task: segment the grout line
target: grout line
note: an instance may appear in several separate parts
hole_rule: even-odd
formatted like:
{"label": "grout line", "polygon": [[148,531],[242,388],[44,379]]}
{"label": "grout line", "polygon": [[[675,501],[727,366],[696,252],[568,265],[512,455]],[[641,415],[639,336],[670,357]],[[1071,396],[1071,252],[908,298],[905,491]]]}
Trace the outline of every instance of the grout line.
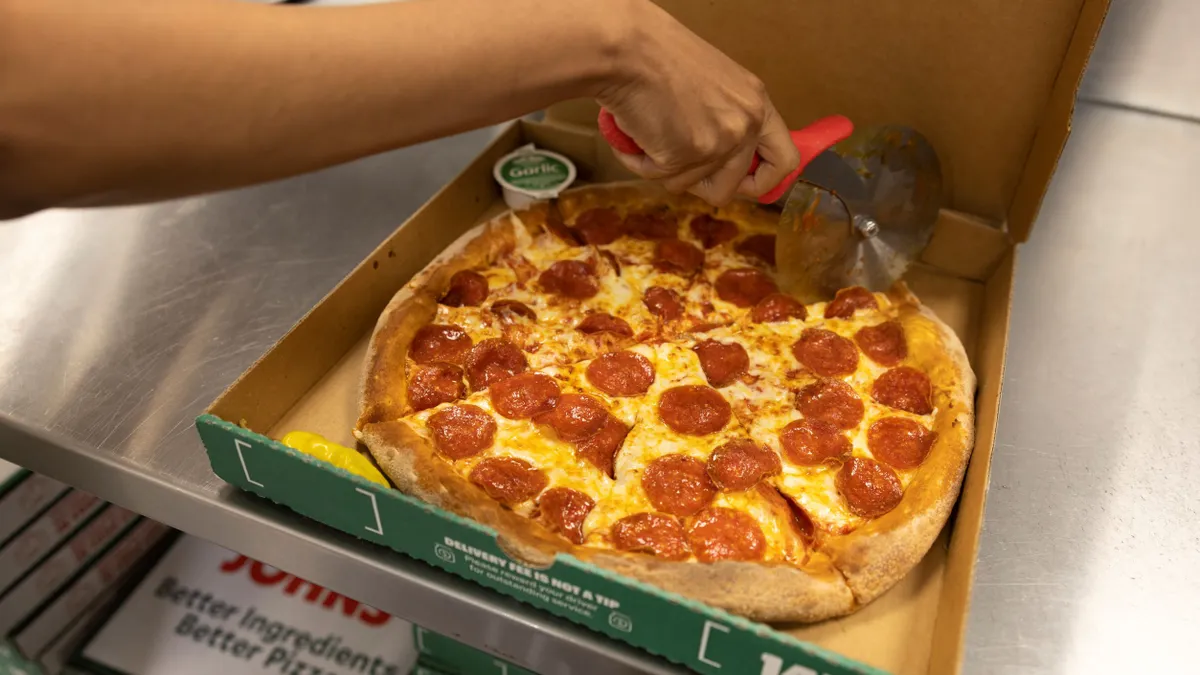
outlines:
{"label": "grout line", "polygon": [[1129,112],[1139,113],[1189,123],[1200,124],[1200,115],[1174,113],[1148,107],[1086,96],[1079,96],[1077,101]]}

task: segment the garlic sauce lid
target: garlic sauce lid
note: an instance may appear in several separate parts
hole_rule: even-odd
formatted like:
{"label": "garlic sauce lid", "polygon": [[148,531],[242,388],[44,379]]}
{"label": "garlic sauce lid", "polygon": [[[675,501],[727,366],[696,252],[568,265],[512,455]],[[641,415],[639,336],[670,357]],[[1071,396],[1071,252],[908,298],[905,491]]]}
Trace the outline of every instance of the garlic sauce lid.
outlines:
{"label": "garlic sauce lid", "polygon": [[557,153],[536,148],[533,144],[528,144],[505,156],[495,164],[493,174],[496,181],[501,185],[506,203],[511,208],[523,208],[536,201],[554,198],[573,183],[576,177],[576,168],[569,159]]}

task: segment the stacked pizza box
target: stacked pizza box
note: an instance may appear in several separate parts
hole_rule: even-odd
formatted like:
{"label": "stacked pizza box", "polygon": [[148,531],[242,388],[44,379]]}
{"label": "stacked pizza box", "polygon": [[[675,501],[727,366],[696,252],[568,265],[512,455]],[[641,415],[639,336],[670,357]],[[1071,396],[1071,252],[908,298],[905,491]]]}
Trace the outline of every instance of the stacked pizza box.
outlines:
{"label": "stacked pizza box", "polygon": [[535,675],[532,672],[482,651],[472,648],[453,639],[417,626],[413,626],[413,639],[419,654],[418,662],[410,675]]}
{"label": "stacked pizza box", "polygon": [[83,637],[108,613],[123,584],[136,575],[140,565],[171,530],[167,527],[54,480],[0,461],[0,674],[49,675],[61,672]]}
{"label": "stacked pizza box", "polygon": [[78,668],[110,674],[141,675],[208,675],[216,671],[226,675],[261,675],[266,672],[336,675],[403,675],[410,672],[416,657],[411,624],[288,573],[186,534],[178,538],[121,602],[103,626],[90,637],[73,662]]}

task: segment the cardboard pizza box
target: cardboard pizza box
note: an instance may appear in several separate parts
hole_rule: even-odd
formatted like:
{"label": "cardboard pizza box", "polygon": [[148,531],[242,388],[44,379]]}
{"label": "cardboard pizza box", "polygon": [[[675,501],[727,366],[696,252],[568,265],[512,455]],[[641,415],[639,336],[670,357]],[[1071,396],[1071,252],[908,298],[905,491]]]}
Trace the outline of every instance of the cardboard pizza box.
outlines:
{"label": "cardboard pizza box", "polygon": [[103,554],[87,570],[72,581],[35,615],[10,635],[10,644],[25,658],[35,660],[86,611],[109,590],[122,584],[128,579],[144,571],[139,563],[146,560],[171,531],[169,527],[155,521],[143,518]]}
{"label": "cardboard pizza box", "polygon": [[1013,274],[1019,244],[1027,238],[1068,133],[1077,87],[1108,7],[1108,0],[1044,0],[1040,2],[917,0],[892,5],[865,0],[826,2],[775,0],[710,3],[662,0],[675,15],[763,78],[783,116],[794,128],[825,114],[842,113],[861,125],[896,123],[912,126],[931,138],[944,164],[948,196],[929,246],[906,279],[916,294],[959,334],[977,375],[976,444],[954,517],[922,562],[899,585],[851,616],[816,624],[765,626],[590,566],[564,554],[546,569],[533,569],[505,555],[491,530],[302,455],[273,441],[292,429],[307,430],[351,446],[361,368],[368,339],[382,309],[401,286],[468,228],[503,209],[491,169],[499,158],[528,142],[571,157],[585,182],[624,178],[607,145],[594,133],[595,105],[585,101],[552,107],[545,123],[519,122],[507,128],[482,155],[388,238],[197,420],[213,469],[222,479],[349,533],[391,548],[703,673],[950,673],[959,671],[1004,369]]}
{"label": "cardboard pizza box", "polygon": [[75,533],[48,557],[0,597],[0,635],[6,635],[32,616],[75,576],[84,570],[111,545],[122,537],[125,532],[138,518],[137,514],[114,505],[109,505]]}
{"label": "cardboard pizza box", "polygon": [[[459,675],[461,674],[440,670],[433,666],[418,660],[417,664],[409,671],[409,675]],[[0,671],[0,675],[2,675],[2,671]]]}
{"label": "cardboard pizza box", "polygon": [[[84,644],[103,625],[134,587],[165,552],[166,547],[174,538],[171,530],[118,507],[110,506],[109,510],[89,523],[90,537],[79,542],[79,549],[90,548],[95,541],[103,538],[103,532],[119,528],[82,566],[74,578],[82,577],[107,550],[114,547],[138,527],[142,527],[142,535],[133,538],[137,548],[149,547],[144,554],[128,567],[128,572],[106,588],[71,619],[66,622],[65,627],[37,656],[36,663],[43,675],[58,675],[94,672],[74,662]],[[165,534],[156,535],[160,531]]]}
{"label": "cardboard pizza box", "polygon": [[25,659],[16,648],[6,643],[0,643],[0,675],[51,675],[88,674],[93,672],[71,662],[88,637],[96,631],[117,605],[122,593],[123,587],[108,589],[89,607],[58,637],[50,644],[36,660]]}
{"label": "cardboard pizza box", "polygon": [[[483,668],[468,670],[447,667],[422,655],[409,673],[409,675],[537,675],[529,671],[518,667],[498,659]],[[4,675],[1,670],[0,675]]]}
{"label": "cardboard pizza box", "polygon": [[183,535],[140,581],[105,624],[82,649],[77,663],[102,672],[135,675],[206,675],[217,671],[229,675],[259,675],[263,672],[398,675],[408,672],[416,657],[409,623],[277,569],[197,538]]}
{"label": "cardboard pizza box", "polygon": [[0,675],[44,675],[37,663],[28,660],[24,658],[14,649],[4,642],[0,642]]}
{"label": "cardboard pizza box", "polygon": [[475,649],[453,639],[415,625],[413,625],[413,640],[419,654],[419,664],[430,670],[451,675],[537,675],[533,672],[479,650]]}
{"label": "cardboard pizza box", "polygon": [[0,497],[15,485],[18,479],[22,477],[28,471],[17,465],[4,460],[0,460]]}
{"label": "cardboard pizza box", "polygon": [[40,516],[32,522],[0,550],[0,597],[5,596],[6,592],[24,575],[55,549],[94,515],[103,509],[106,503],[91,494],[78,490],[71,490]]}
{"label": "cardboard pizza box", "polygon": [[42,652],[36,661],[43,675],[60,675],[71,671],[86,672],[83,668],[73,667],[72,662],[89,637],[102,626],[119,604],[121,598],[129,585],[128,580],[126,583],[106,591]]}
{"label": "cardboard pizza box", "polygon": [[16,534],[69,489],[67,485],[47,477],[32,473],[11,464],[5,463],[2,483],[0,481],[0,546],[4,545]]}

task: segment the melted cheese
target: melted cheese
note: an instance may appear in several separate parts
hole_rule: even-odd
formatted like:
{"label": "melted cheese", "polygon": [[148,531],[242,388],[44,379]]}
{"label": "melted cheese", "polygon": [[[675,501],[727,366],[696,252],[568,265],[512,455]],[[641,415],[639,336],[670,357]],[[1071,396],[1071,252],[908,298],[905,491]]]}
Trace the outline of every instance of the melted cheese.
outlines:
{"label": "melted cheese", "polygon": [[[549,487],[567,487],[586,493],[597,502],[582,527],[588,546],[609,547],[611,526],[626,516],[655,510],[642,487],[641,478],[647,464],[664,455],[683,454],[705,462],[717,446],[736,438],[750,437],[783,457],[783,473],[766,481],[806,512],[819,530],[834,534],[851,532],[865,521],[848,510],[835,485],[837,468],[796,466],[785,459],[778,432],[790,422],[803,417],[794,406],[796,392],[817,379],[797,362],[790,348],[806,328],[820,327],[852,340],[857,329],[884,321],[894,313],[886,296],[876,294],[880,312],[860,312],[849,319],[823,319],[825,302],[807,306],[808,319],[758,325],[749,320],[750,311],[719,299],[713,285],[723,270],[756,264],[735,251],[738,240],[770,230],[742,228],[737,238],[706,251],[704,268],[691,280],[653,267],[655,243],[624,237],[602,247],[571,247],[548,233],[532,237],[518,220],[514,228],[518,239],[515,253],[482,272],[490,287],[487,305],[502,298],[522,302],[537,313],[537,321],[505,323],[479,307],[438,307],[436,322],[460,325],[476,342],[491,337],[508,337],[526,350],[531,368],[555,377],[564,393],[577,392],[596,396],[630,430],[615,460],[614,479],[576,457],[573,446],[558,439],[553,430],[528,420],[510,420],[494,412],[486,392],[472,394],[465,401],[491,413],[497,424],[496,443],[482,454],[450,463],[464,478],[485,457],[506,456],[523,459],[546,472]],[[684,298],[686,315],[702,322],[727,324],[671,342],[645,343],[630,347],[654,363],[656,378],[645,396],[617,398],[607,396],[588,384],[585,372],[590,358],[614,347],[612,337],[581,334],[574,328],[588,312],[605,312],[628,321],[637,340],[647,340],[661,329],[641,300],[652,285],[673,289]],[[720,390],[735,412],[729,424],[717,433],[699,437],[677,434],[657,416],[657,403],[663,392],[674,386],[708,384],[692,346],[705,339],[739,342],[751,358],[747,377]],[[754,489],[737,493],[720,492],[712,503],[748,514],[758,522],[767,543],[766,559],[800,563],[807,553],[785,505]],[[871,457],[866,441],[870,424],[885,416],[909,417],[929,428],[936,414],[918,416],[879,405],[869,398],[871,385],[887,369],[876,364],[860,351],[857,370],[845,379],[862,398],[866,413],[858,427],[848,433],[855,456]],[[597,269],[601,288],[595,297],[582,301],[566,300],[537,288],[536,276],[559,260],[582,260]],[[450,403],[407,417],[406,421],[415,431],[428,439],[427,418]],[[679,237],[699,246],[687,223],[698,214],[681,215]],[[532,499],[513,509],[524,516],[535,515]],[[896,471],[905,488],[911,483],[916,470]],[[598,251],[610,252],[618,261],[619,271]],[[622,216],[630,209],[618,204]],[[578,213],[566,214],[569,224]]]}
{"label": "melted cheese", "polygon": [[[798,466],[787,461],[779,439],[779,431],[789,423],[804,417],[794,406],[795,394],[817,378],[803,368],[792,353],[791,347],[807,327],[825,329],[851,340],[859,329],[886,321],[895,312],[885,294],[875,294],[880,311],[860,312],[847,319],[823,319],[826,302],[807,306],[808,318],[768,324],[754,324],[746,316],[734,325],[714,329],[692,339],[691,344],[706,339],[738,342],[746,348],[750,359],[750,381],[734,383],[728,390],[738,416],[745,422],[751,438],[768,446],[785,458],[783,475],[775,482],[785,494],[799,504],[820,529],[837,534],[849,533],[866,521],[849,511],[835,486],[836,469],[823,466],[814,467]],[[863,421],[847,434],[851,442],[853,456],[873,458],[867,446],[867,433],[873,423],[884,417],[895,416],[912,419],[929,429],[938,411],[922,416],[890,408],[874,401],[870,395],[872,383],[889,369],[874,362],[860,351],[856,372],[842,379],[850,385],[864,402],[865,413]],[[919,469],[897,470],[896,474],[906,489]]]}
{"label": "melted cheese", "polygon": [[[558,439],[552,431],[527,419],[519,420],[508,419],[495,411],[487,391],[474,393],[461,401],[443,404],[421,412],[403,420],[419,434],[432,444],[432,436],[427,426],[429,417],[443,409],[463,403],[474,405],[488,412],[497,425],[495,440],[491,447],[474,456],[454,461],[447,460],[462,477],[469,479],[471,470],[482,460],[489,457],[515,457],[526,461],[546,474],[549,487],[565,487],[578,490],[595,498],[606,498],[614,482],[603,472],[586,462],[576,461],[572,445]],[[574,390],[568,374],[559,369],[547,369],[542,372],[555,378],[566,393]],[[534,503],[528,500],[512,509],[522,515],[528,516],[533,512]]]}

